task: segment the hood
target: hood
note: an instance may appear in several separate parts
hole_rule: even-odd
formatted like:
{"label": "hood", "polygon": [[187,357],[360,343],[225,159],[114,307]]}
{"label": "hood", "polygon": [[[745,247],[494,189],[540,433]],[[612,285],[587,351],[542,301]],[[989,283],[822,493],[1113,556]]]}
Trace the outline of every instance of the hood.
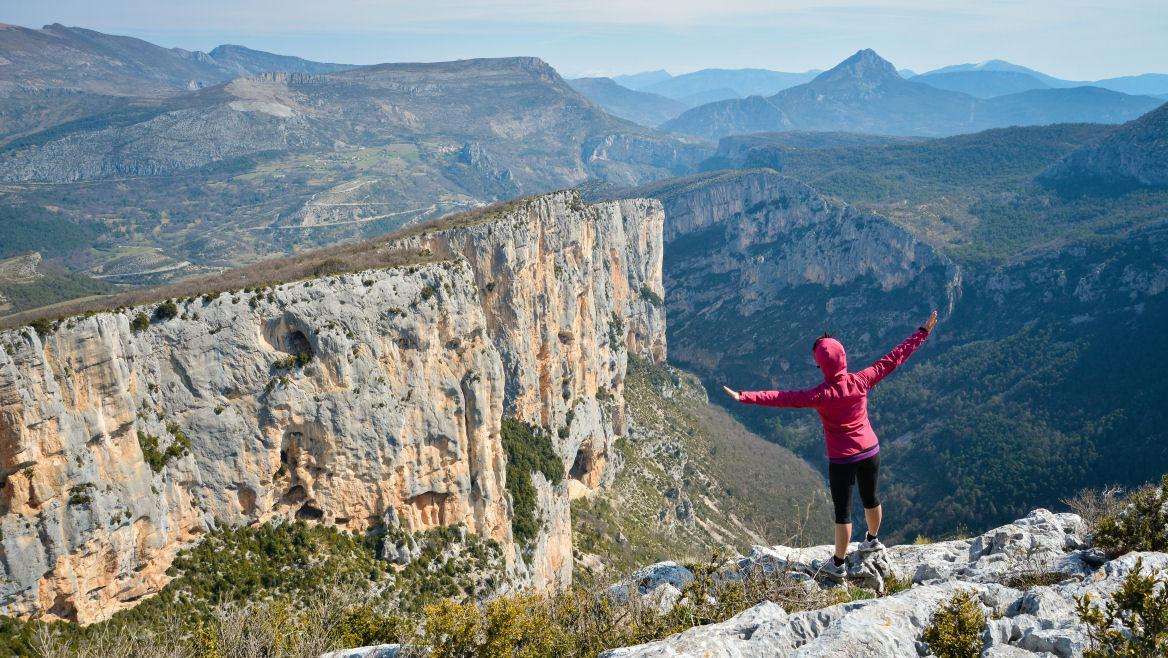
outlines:
{"label": "hood", "polygon": [[829,381],[847,371],[846,353],[843,344],[834,338],[824,338],[818,342],[813,351],[814,359],[823,373],[825,380]]}

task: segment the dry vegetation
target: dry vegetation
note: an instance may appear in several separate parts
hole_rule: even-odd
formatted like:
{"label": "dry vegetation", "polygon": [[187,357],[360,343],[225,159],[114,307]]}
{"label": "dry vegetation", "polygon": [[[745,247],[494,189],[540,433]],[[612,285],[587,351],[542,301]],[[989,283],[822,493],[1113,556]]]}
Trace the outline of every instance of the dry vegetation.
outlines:
{"label": "dry vegetation", "polygon": [[1113,486],[1102,490],[1084,489],[1074,496],[1061,501],[1075,513],[1079,515],[1093,532],[1104,517],[1113,515],[1123,507],[1124,493],[1123,488]]}
{"label": "dry vegetation", "polygon": [[696,579],[684,588],[681,601],[668,612],[661,613],[654,599],[633,594],[622,602],[602,585],[578,585],[567,591],[553,594],[507,594],[480,603],[469,599],[448,598],[426,605],[419,615],[403,614],[351,588],[328,587],[311,596],[294,600],[258,595],[216,607],[211,615],[197,618],[176,613],[151,616],[148,624],[110,624],[85,634],[62,632],[57,625],[37,625],[21,654],[49,658],[129,658],[133,656],[244,658],[314,658],[326,651],[379,643],[401,643],[407,646],[402,656],[440,658],[492,658],[496,656],[590,658],[605,650],[653,641],[695,626],[721,621],[763,601],[774,601],[790,612],[810,610],[875,596],[874,592],[859,588],[812,589],[792,572],[755,570],[738,575],[731,561],[714,556],[706,563],[692,565]]}

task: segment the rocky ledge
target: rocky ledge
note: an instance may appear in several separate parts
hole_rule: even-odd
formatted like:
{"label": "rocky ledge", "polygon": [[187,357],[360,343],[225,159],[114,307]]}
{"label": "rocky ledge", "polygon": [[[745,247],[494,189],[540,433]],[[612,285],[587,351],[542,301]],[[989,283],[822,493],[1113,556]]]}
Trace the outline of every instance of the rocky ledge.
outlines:
{"label": "rocky ledge", "polygon": [[[1021,519],[973,538],[922,545],[896,546],[861,559],[855,552],[849,558],[848,583],[831,583],[820,578],[816,566],[831,554],[830,545],[799,549],[784,546],[758,547],[717,574],[717,578],[742,578],[759,569],[766,573],[786,572],[810,591],[861,586],[892,594],[789,614],[780,604],[766,600],[723,622],[694,628],[658,641],[606,652],[602,658],[805,656],[924,656],[930,653],[920,639],[936,610],[960,591],[974,593],[987,619],[983,656],[1082,656],[1088,642],[1075,611],[1075,598],[1089,593],[1094,601],[1109,599],[1141,558],[1144,572],[1161,575],[1168,571],[1168,553],[1131,553],[1110,561],[1091,547],[1086,527],[1079,516],[1040,509]],[[613,588],[614,595],[640,596],[665,611],[682,597],[682,588],[695,577],[689,569],[668,561],[647,567]]]}

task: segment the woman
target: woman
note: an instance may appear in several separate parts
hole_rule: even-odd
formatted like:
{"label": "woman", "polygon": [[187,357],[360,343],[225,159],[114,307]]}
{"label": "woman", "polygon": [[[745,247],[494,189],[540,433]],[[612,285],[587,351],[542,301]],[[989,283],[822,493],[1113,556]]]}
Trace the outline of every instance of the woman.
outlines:
{"label": "woman", "polygon": [[864,370],[848,373],[844,346],[828,333],[814,342],[812,353],[825,381],[814,388],[791,391],[738,391],[722,386],[726,393],[741,403],[775,407],[809,407],[817,409],[822,421],[829,464],[829,486],[834,506],[835,548],[833,559],[820,567],[826,574],[837,579],[845,577],[844,564],[852,531],[850,520],[852,486],[857,483],[864,508],[867,531],[865,539],[857,549],[862,553],[884,550],[878,536],[882,518],[882,509],[876,493],[879,468],[879,443],[867,416],[867,393],[880,381],[905,361],[925,340],[937,323],[937,314],[935,310],[923,326],[889,353]]}

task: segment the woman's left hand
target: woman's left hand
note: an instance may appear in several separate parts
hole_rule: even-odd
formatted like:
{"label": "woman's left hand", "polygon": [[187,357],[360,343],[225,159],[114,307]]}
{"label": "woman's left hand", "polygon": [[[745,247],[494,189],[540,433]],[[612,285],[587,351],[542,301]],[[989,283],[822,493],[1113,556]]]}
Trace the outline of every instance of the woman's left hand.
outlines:
{"label": "woman's left hand", "polygon": [[722,387],[725,392],[731,397],[737,401],[740,400],[740,393],[724,385]]}
{"label": "woman's left hand", "polygon": [[938,311],[934,310],[926,322],[922,326],[926,333],[931,333],[937,323],[937,312]]}

